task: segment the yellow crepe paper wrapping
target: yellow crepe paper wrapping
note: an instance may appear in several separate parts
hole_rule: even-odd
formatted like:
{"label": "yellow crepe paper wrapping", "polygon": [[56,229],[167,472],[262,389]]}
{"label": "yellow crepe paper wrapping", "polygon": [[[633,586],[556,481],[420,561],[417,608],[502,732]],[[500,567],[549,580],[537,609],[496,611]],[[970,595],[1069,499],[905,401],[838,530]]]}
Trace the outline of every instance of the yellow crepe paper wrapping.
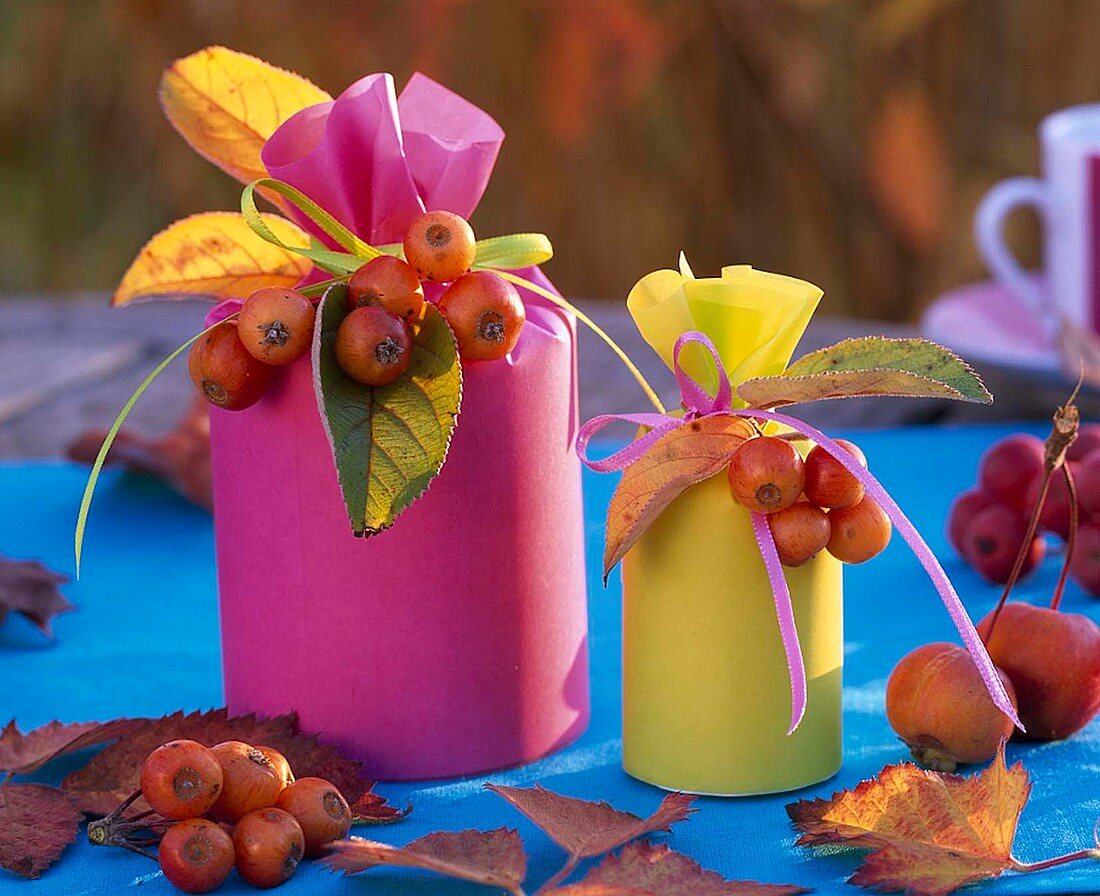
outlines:
{"label": "yellow crepe paper wrapping", "polygon": [[[689,488],[662,513],[624,559],[623,707],[624,767],[629,774],[661,787],[708,794],[745,795],[796,789],[832,776],[841,764],[841,699],[843,652],[841,564],[825,552],[798,569],[786,569],[807,673],[808,707],[800,728],[789,737],[790,685],[771,589],[746,510],[732,499],[723,474]],[[674,342],[686,330],[700,330],[714,342],[734,385],[751,377],[780,373],[786,366],[823,292],[810,283],[741,266],[724,268],[720,278],[695,278],[682,255],[679,271],[659,270],[640,280],[628,297],[628,307],[643,336],[671,368]],[[692,347],[680,357],[685,370],[703,383],[716,381],[712,363]]]}

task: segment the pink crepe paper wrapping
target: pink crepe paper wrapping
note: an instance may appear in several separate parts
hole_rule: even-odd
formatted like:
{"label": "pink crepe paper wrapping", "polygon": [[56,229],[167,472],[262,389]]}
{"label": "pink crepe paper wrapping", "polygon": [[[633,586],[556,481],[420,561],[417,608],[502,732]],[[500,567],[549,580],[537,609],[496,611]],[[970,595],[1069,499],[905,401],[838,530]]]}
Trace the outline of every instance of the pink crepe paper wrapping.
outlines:
{"label": "pink crepe paper wrapping", "polygon": [[[522,290],[529,317],[516,349],[504,360],[465,365],[461,414],[444,468],[427,492],[387,531],[365,540],[352,536],[328,444],[317,409],[308,358],[291,365],[261,402],[242,413],[212,411],[211,429],[226,698],[232,713],[298,711],[303,726],[366,761],[370,775],[384,779],[430,778],[475,773],[531,761],[577,738],[589,716],[585,571],[579,460],[572,451],[577,425],[575,329],[571,315]],[[293,184],[373,245],[400,240],[409,221],[425,208],[444,208],[469,216],[484,191],[504,133],[486,114],[421,74],[413,77],[398,100],[389,75],[371,75],[354,84],[336,101],[303,110],[281,126],[264,147],[263,160],[272,176]],[[523,274],[552,290],[541,271]],[[210,320],[230,310],[220,305]]]}

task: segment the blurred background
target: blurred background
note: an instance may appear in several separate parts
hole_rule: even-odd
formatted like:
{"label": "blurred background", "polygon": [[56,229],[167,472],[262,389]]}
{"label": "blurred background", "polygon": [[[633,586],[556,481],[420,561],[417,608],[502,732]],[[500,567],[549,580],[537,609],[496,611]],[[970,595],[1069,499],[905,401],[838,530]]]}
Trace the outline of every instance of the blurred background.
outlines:
{"label": "blurred background", "polygon": [[[683,247],[700,274],[737,260],[806,278],[826,288],[825,312],[909,322],[941,291],[984,274],[969,232],[976,201],[992,183],[1008,175],[1037,171],[1036,122],[1049,111],[1098,97],[1100,5],[1090,0],[554,0],[173,0],[2,0],[0,9],[0,290],[20,292],[112,288],[146,238],[183,214],[237,205],[240,187],[193,153],[163,119],[155,98],[162,66],[207,44],[221,43],[301,73],[334,94],[367,71],[392,70],[400,87],[416,69],[438,79],[493,113],[508,133],[495,175],[473,222],[482,233],[537,229],[550,234],[558,251],[549,271],[563,290],[576,296],[621,300],[640,273],[672,264]],[[1011,239],[1025,259],[1037,259],[1037,227],[1024,215],[1013,221]]]}
{"label": "blurred background", "polygon": [[[192,300],[108,311],[107,295],[150,235],[189,213],[238,207],[241,186],[194,153],[165,121],[156,98],[164,66],[207,45],[222,44],[303,74],[334,95],[367,72],[391,71],[400,87],[419,69],[493,113],[509,135],[473,226],[482,235],[539,229],[552,237],[557,255],[546,268],[558,286],[614,335],[673,406],[678,400],[673,379],[637,334],[621,302],[639,275],[674,263],[683,248],[699,275],[716,274],[722,264],[743,263],[812,280],[827,293],[798,353],[865,333],[915,335],[922,312],[943,292],[987,277],[970,233],[975,206],[992,184],[1008,176],[1039,173],[1037,124],[1044,115],[1068,105],[1100,100],[1100,3],[1088,0],[337,0],[0,0],[0,457],[94,456],[103,430],[148,370],[198,328],[206,304]],[[1078,376],[1049,345],[1036,366],[1005,355],[984,326],[948,325],[935,335],[952,346],[954,334],[970,334],[971,359],[998,398],[993,407],[879,398],[805,406],[806,419],[831,428],[971,420],[1047,418]],[[129,462],[156,470],[167,449],[155,438],[183,433],[182,469],[205,452],[204,411],[185,417],[194,392],[180,363],[158,380],[127,423],[136,436]],[[581,415],[636,410],[645,402],[607,347],[583,330],[580,337]],[[1035,217],[1022,212],[1009,220],[1008,243],[1026,263],[1038,262],[1040,233]],[[1100,391],[1084,395],[1085,415],[1100,417]],[[1100,382],[1100,345],[1091,337]]]}

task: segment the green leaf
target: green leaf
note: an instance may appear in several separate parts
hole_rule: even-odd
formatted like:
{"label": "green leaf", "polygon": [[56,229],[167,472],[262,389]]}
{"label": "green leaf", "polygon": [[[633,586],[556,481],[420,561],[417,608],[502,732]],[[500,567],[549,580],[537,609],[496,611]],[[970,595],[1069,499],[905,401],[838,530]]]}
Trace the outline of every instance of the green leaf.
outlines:
{"label": "green leaf", "polygon": [[314,382],[323,421],[332,447],[338,477],[353,530],[358,535],[371,535],[390,527],[398,515],[424,492],[444,462],[461,403],[461,367],[453,334],[441,314],[428,302],[424,319],[413,341],[411,362],[405,374],[394,383],[379,387],[364,386],[346,375],[335,360],[335,341],[339,326],[347,313],[346,284],[330,286],[319,306],[313,346]]}
{"label": "green leaf", "polygon": [[498,268],[513,270],[538,265],[546,262],[553,256],[553,250],[550,241],[543,233],[518,233],[478,240],[476,244],[475,268]]}
{"label": "green leaf", "polygon": [[876,395],[942,398],[989,404],[992,397],[976,373],[954,353],[931,341],[920,339],[894,339],[882,337],[863,337],[847,340],[804,356],[794,363],[781,375],[748,380],[737,386],[738,395],[753,407],[775,407],[824,399]]}

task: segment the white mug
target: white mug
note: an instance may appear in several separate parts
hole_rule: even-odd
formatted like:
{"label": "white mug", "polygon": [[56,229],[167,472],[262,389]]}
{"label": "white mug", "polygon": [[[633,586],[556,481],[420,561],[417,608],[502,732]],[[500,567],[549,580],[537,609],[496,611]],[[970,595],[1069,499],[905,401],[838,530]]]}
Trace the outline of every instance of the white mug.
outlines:
{"label": "white mug", "polygon": [[[1000,182],[987,193],[978,207],[974,225],[977,244],[994,277],[1024,301],[1053,330],[1062,315],[1082,327],[1100,332],[1100,103],[1067,108],[1045,118],[1040,127],[1043,178],[1019,177]],[[1031,205],[1039,215],[1043,230],[1043,274],[1038,278],[1026,272],[1003,243],[1003,222],[1013,209]]]}

